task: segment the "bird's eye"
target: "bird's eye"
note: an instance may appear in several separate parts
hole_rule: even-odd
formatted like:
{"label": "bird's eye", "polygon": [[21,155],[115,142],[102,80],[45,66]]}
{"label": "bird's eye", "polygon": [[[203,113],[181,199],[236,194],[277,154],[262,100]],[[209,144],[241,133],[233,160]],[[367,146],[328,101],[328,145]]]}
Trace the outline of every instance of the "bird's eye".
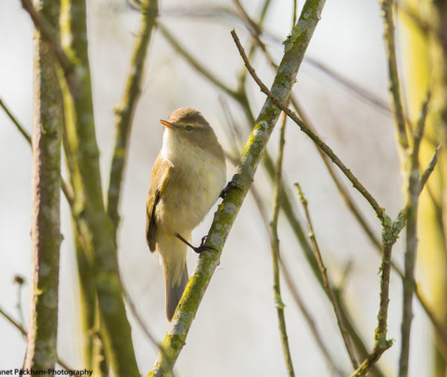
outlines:
{"label": "bird's eye", "polygon": [[193,126],[189,125],[188,124],[185,128],[185,129],[187,132],[191,132],[194,128]]}

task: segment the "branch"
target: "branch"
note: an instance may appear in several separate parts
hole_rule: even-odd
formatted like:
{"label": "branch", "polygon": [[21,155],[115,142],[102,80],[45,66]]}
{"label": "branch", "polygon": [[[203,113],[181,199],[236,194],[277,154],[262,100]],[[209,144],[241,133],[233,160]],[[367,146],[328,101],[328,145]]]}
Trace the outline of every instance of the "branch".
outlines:
{"label": "branch", "polygon": [[399,377],[406,377],[408,374],[408,368],[410,349],[410,338],[413,313],[413,296],[416,288],[415,277],[415,267],[417,251],[417,234],[418,216],[417,216],[421,186],[419,178],[420,177],[419,168],[419,154],[420,146],[425,126],[428,106],[430,99],[429,92],[422,106],[421,115],[413,134],[413,140],[412,147],[403,167],[406,168],[407,201],[405,211],[407,223],[406,233],[405,258],[405,273],[403,283],[403,306],[401,328],[401,335],[402,339],[399,363]]}
{"label": "branch", "polygon": [[23,8],[27,11],[31,18],[36,29],[38,30],[49,45],[50,48],[56,57],[60,65],[66,74],[70,72],[73,68],[73,64],[65,53],[59,40],[58,34],[49,23],[46,17],[42,13],[37,11],[32,4],[31,0],[20,0]]}
{"label": "branch", "polygon": [[[295,213],[290,199],[291,195],[285,186],[283,187],[282,194],[282,208],[291,227],[299,243],[310,266],[312,271],[319,282],[322,283],[315,257],[310,246],[307,238]],[[341,296],[339,299],[340,304],[340,308],[344,311],[344,315],[350,318],[348,325],[349,331],[355,342],[356,347],[359,351],[360,355],[367,357],[368,353],[365,344],[358,331],[353,324],[353,320],[349,317]],[[267,150],[264,150],[263,164],[270,179],[274,182],[275,170],[274,163]],[[245,103],[243,99],[247,97],[235,98],[246,113],[248,120],[247,124],[251,131],[251,128],[255,121],[247,102]],[[197,68],[197,72],[221,89],[219,85],[216,84],[215,80],[207,75],[201,70]],[[376,377],[382,377],[385,375],[376,367],[373,372]],[[194,66],[195,61],[191,61],[190,57],[186,56],[182,54],[182,55],[188,63]]]}
{"label": "branch", "polygon": [[[0,307],[0,314],[7,320],[17,329],[19,330],[24,337],[27,337],[27,332],[25,328],[17,321],[10,315],[7,313]],[[60,359],[60,358],[57,354],[56,357],[57,362],[63,369],[68,370],[73,370],[73,368],[68,367],[66,363]]]}
{"label": "branch", "polygon": [[[292,278],[287,265],[280,256],[279,258],[281,270],[282,273],[287,286],[294,300],[302,314],[314,338],[316,343],[326,360],[331,367],[340,377],[344,375],[340,368],[337,366],[328,349],[324,343],[310,312],[306,306]],[[272,242],[273,238],[272,232],[267,215],[267,211],[264,202],[258,192],[255,183],[251,186],[250,190],[264,224],[265,228],[268,233],[270,238],[270,242]],[[284,192],[280,193],[284,195]]]}
{"label": "branch", "polygon": [[81,240],[92,265],[100,320],[100,334],[105,346],[107,360],[111,365],[116,376],[140,377],[133,345],[130,325],[127,319],[117,261],[117,246],[111,221],[105,210],[101,183],[99,163],[99,152],[96,140],[90,75],[88,55],[86,5],[85,1],[67,0],[63,16],[64,24],[62,30],[64,39],[68,41],[67,49],[77,65],[69,77],[61,81],[63,92],[66,118],[65,131],[66,144],[65,146],[66,158],[76,202],[75,210],[73,215],[77,220],[76,226],[79,231]]}
{"label": "branch", "polygon": [[404,112],[401,99],[400,87],[398,74],[396,53],[394,31],[393,8],[393,0],[380,0],[383,18],[384,20],[384,35],[388,65],[389,83],[390,84],[389,89],[393,107],[393,112],[395,120],[397,137],[398,137],[398,142],[402,149],[404,150],[408,149],[409,145],[406,128]]}
{"label": "branch", "polygon": [[272,223],[270,224],[271,232],[271,247],[273,271],[273,284],[275,304],[277,311],[282,346],[287,372],[289,377],[294,377],[295,375],[288,338],[284,311],[285,305],[282,299],[280,284],[280,266],[279,268],[280,251],[278,231],[278,221],[281,203],[282,179],[282,170],[285,139],[285,129],[287,117],[283,115],[283,119],[280,130],[280,134],[279,149],[276,168],[276,177],[275,200]]}
{"label": "branch", "polygon": [[[211,247],[215,251],[206,251],[201,254],[195,272],[191,277],[185,290],[173,319],[172,324],[163,342],[164,347],[169,355],[169,360],[160,353],[153,368],[147,376],[161,376],[170,371],[185,343],[186,337],[212,275],[218,265],[223,247],[252,182],[259,163],[281,111],[268,98],[262,109],[251,134],[245,145],[237,171],[232,180],[234,189],[230,189],[215,215],[205,245]],[[273,84],[272,90],[279,99],[286,101],[289,95],[305,52],[318,22],[325,2],[324,0],[308,0],[304,5],[301,17],[297,25],[292,30],[292,35],[286,40],[286,50]]]}
{"label": "branch", "polygon": [[438,161],[438,154],[442,146],[440,143],[437,148],[435,150],[432,156],[432,157],[423,173],[420,178],[419,185],[419,194],[423,191],[424,187],[432,173]]}
{"label": "branch", "polygon": [[234,99],[239,100],[240,94],[236,91],[228,87],[206,68],[199,62],[187,51],[183,48],[166,28],[162,24],[158,23],[157,26],[160,31],[163,35],[168,41],[175,50],[180,54],[199,72],[203,75],[215,85],[224,92]]}
{"label": "branch", "polygon": [[[61,125],[63,117],[61,96],[53,55],[49,53],[47,43],[39,32],[34,42],[35,49],[34,70],[35,93],[32,147],[33,154],[32,195],[32,223],[31,227],[32,249],[32,263],[30,309],[30,322],[28,327],[27,346],[24,364],[24,369],[46,370],[55,368],[57,350],[59,265],[59,254],[62,238],[60,227],[61,155]],[[60,1],[46,0],[41,3],[43,13],[54,25],[58,25],[60,14]]]}
{"label": "branch", "polygon": [[[331,163],[329,158],[318,146],[317,149],[322,159],[324,164],[336,186],[346,205],[351,212],[374,246],[381,252],[381,244],[380,239],[376,236],[364,217],[354,200],[336,173],[334,167]],[[291,103],[295,109],[299,117],[310,130],[316,134],[314,126],[310,122],[297,100],[292,95],[291,99]]]}
{"label": "branch", "polygon": [[131,61],[131,67],[121,105],[115,112],[117,116],[116,125],[116,129],[115,144],[112,161],[109,182],[107,204],[107,211],[108,215],[112,221],[115,231],[118,229],[120,217],[118,211],[121,186],[127,157],[128,143],[130,136],[134,114],[141,92],[141,85],[148,48],[158,11],[158,0],[146,0],[141,6],[142,17],[139,35],[135,43],[133,55]]}
{"label": "branch", "polygon": [[0,99],[0,105],[13,123],[29,144],[31,145],[31,137],[30,135],[20,123],[17,119],[12,113],[3,101],[4,100]]}
{"label": "branch", "polygon": [[254,69],[251,65],[243,49],[237,36],[233,35],[234,40],[249,72],[260,88],[262,92],[266,94],[270,100],[290,117],[294,122],[298,124],[302,131],[308,135],[317,145],[322,151],[328,155],[331,160],[335,163],[351,182],[353,185],[371,205],[382,223],[385,221],[384,213],[382,208],[367,190],[361,183],[335,154],[330,147],[326,144],[316,135],[298,118],[294,112],[293,112],[269,90],[257,75]]}
{"label": "branch", "polygon": [[388,316],[389,294],[390,276],[391,266],[390,261],[393,244],[384,244],[383,249],[383,255],[381,267],[380,298],[380,305],[378,317],[378,326],[375,333],[375,342],[373,350],[370,354],[350,377],[358,377],[365,376],[368,372],[379,360],[384,352],[393,345],[393,340],[387,340],[387,320]]}
{"label": "branch", "polygon": [[347,351],[354,369],[358,368],[358,362],[352,346],[352,343],[350,338],[334,292],[327,273],[327,269],[324,264],[324,263],[315,234],[309,212],[308,207],[308,203],[298,183],[295,183],[302,206],[304,211],[308,226],[309,234],[316,256],[319,266],[324,288],[332,304],[337,321],[338,326]]}

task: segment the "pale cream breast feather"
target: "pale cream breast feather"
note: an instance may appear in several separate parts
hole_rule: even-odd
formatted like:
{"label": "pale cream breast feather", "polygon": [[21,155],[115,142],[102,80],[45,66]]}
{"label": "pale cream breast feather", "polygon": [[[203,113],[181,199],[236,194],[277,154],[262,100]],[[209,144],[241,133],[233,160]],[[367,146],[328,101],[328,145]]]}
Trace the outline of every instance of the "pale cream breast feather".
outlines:
{"label": "pale cream breast feather", "polygon": [[[185,141],[178,138],[172,130],[165,131],[161,156],[170,166],[169,180],[166,184],[163,194],[157,208],[157,214],[159,230],[164,231],[171,230],[178,233],[191,232],[203,219],[218,198],[225,184],[226,178],[226,169],[225,162],[220,160],[214,155],[195,145],[185,145]],[[170,187],[182,187],[182,190],[177,190],[173,193]]]}

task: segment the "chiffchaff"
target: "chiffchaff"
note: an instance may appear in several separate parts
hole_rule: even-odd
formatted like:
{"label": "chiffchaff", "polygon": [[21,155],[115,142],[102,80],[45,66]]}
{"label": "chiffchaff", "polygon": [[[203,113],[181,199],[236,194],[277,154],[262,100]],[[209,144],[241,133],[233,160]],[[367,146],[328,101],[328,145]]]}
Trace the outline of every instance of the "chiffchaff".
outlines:
{"label": "chiffchaff", "polygon": [[188,108],[180,108],[172,113],[167,121],[160,121],[165,127],[162,148],[153,166],[147,203],[146,239],[152,253],[156,249],[161,256],[164,268],[166,295],[166,317],[171,320],[188,280],[186,261],[187,244],[178,238],[177,234],[187,240],[191,238],[191,232],[204,218],[218,198],[226,181],[226,167],[224,153],[211,126],[198,111]]}

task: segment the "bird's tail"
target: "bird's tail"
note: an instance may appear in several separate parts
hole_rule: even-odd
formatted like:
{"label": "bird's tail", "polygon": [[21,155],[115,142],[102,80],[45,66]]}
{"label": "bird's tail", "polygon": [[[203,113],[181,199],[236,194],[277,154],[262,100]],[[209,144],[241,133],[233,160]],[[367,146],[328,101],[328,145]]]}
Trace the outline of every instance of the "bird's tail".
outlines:
{"label": "bird's tail", "polygon": [[188,275],[187,266],[185,262],[184,266],[183,271],[181,278],[178,282],[173,281],[165,270],[165,278],[166,300],[166,317],[170,322],[174,314],[176,308],[181,298],[186,285],[188,281]]}

